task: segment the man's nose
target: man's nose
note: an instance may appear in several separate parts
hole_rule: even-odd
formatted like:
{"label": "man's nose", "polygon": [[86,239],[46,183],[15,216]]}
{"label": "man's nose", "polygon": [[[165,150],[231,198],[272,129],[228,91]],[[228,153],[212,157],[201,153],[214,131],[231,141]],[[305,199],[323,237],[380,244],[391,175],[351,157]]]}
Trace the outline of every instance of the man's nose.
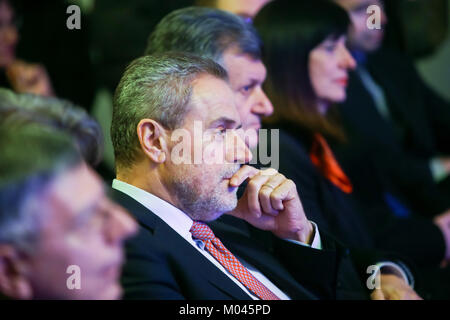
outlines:
{"label": "man's nose", "polygon": [[245,142],[244,134],[244,130],[242,128],[238,130],[230,130],[227,135],[226,144],[225,149],[226,147],[226,161],[230,163],[239,163],[243,164],[248,163],[252,160],[252,154],[250,150]]}
{"label": "man's nose", "polygon": [[119,243],[129,237],[133,235],[137,232],[137,224],[133,217],[119,205],[112,203],[109,210],[110,216],[110,222],[107,227],[106,231],[108,239],[111,243]]}
{"label": "man's nose", "polygon": [[252,113],[257,114],[264,117],[269,116],[273,113],[274,109],[272,104],[265,93],[264,92],[261,87],[257,87],[254,92],[254,95],[252,103],[253,103],[251,109]]}

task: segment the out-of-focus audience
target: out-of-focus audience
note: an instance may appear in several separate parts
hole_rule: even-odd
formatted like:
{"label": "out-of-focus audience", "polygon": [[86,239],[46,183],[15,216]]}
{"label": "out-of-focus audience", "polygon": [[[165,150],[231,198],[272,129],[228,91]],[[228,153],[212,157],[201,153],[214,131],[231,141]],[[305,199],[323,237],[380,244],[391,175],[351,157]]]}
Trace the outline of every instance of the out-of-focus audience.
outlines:
{"label": "out-of-focus audience", "polygon": [[[0,0],[0,269],[0,299],[119,299],[182,299],[421,299],[450,299],[450,167],[450,104],[426,85],[405,52],[395,51],[405,45],[406,25],[399,21],[398,6],[390,5],[387,18],[383,0],[315,0],[311,2],[279,0],[205,0],[152,3],[143,0],[117,5],[101,0],[82,2],[82,30],[67,30],[65,23],[69,2]],[[202,121],[217,139],[206,142],[194,134],[193,145],[201,143],[203,162],[194,164],[172,158],[179,145],[170,137],[180,129],[193,133],[197,121]],[[247,164],[262,146],[257,134],[242,133],[261,130],[262,120],[269,132],[279,131],[278,139],[267,141],[279,151],[276,170],[260,170]],[[374,290],[368,287],[366,268],[376,264],[382,285]],[[380,29],[368,28],[369,5],[380,7]],[[98,173],[108,183],[116,175],[109,198]],[[211,164],[208,158],[223,149],[221,163]],[[382,47],[387,23],[391,26],[388,47]],[[443,37],[441,24],[433,43],[433,49]],[[71,270],[81,270],[81,279],[70,277]],[[445,1],[436,1],[430,10],[443,7]],[[41,29],[32,27],[44,17]],[[83,107],[62,99],[70,97]],[[183,151],[184,161],[193,150]],[[188,5],[196,6],[173,11]]]}
{"label": "out-of-focus audience", "polygon": [[[442,262],[448,260],[448,227],[424,218],[398,218],[382,207],[372,208],[369,215],[354,196],[359,186],[353,184],[341,167],[333,152],[333,147],[346,142],[347,136],[339,121],[339,112],[334,104],[345,101],[348,95],[346,91],[349,71],[355,69],[356,62],[346,47],[346,34],[350,21],[345,11],[337,5],[324,1],[317,1],[311,4],[274,2],[266,6],[256,17],[255,22],[264,43],[264,61],[268,68],[268,78],[265,84],[266,91],[275,106],[273,116],[268,119],[271,128],[281,128],[280,139],[280,172],[294,180],[301,187],[300,194],[310,218],[349,246],[360,246],[398,252],[413,260],[433,276],[428,268],[433,266],[437,269]],[[447,286],[443,285],[441,290],[448,291]],[[424,237],[417,238],[417,233],[421,233]],[[288,153],[291,157],[282,157]],[[444,274],[448,277],[449,269]]]}
{"label": "out-of-focus audience", "polygon": [[348,144],[342,151],[342,163],[358,188],[359,195],[366,203],[384,200],[394,213],[407,216],[408,211],[418,212],[426,216],[433,216],[450,209],[450,189],[449,185],[450,161],[450,104],[433,92],[419,77],[411,61],[399,52],[380,48],[383,38],[383,30],[369,30],[366,25],[364,8],[370,3],[377,4],[381,9],[383,26],[388,22],[385,18],[382,2],[365,0],[345,1],[335,0],[348,11],[352,20],[352,26],[349,32],[349,46],[358,63],[356,70],[350,76],[348,86],[348,98],[339,107],[344,125],[348,135]]}
{"label": "out-of-focus audience", "polygon": [[14,90],[21,93],[32,93],[47,96],[53,95],[53,91],[50,79],[44,66],[37,64],[31,64],[22,60],[17,58],[16,53],[16,47],[19,40],[19,33],[17,23],[17,17],[13,7],[9,0],[0,0],[0,68],[1,72],[0,85],[12,88]]}

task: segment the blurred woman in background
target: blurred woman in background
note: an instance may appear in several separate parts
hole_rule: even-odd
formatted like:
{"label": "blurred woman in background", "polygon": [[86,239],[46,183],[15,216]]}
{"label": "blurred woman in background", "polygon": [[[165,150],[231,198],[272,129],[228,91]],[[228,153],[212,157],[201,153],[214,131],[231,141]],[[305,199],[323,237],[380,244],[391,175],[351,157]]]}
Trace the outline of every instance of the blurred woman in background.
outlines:
{"label": "blurred woman in background", "polygon": [[[308,218],[317,223],[320,229],[326,230],[350,247],[379,249],[399,253],[415,261],[418,266],[435,270],[443,260],[448,259],[441,231],[432,221],[413,217],[401,219],[395,217],[381,206],[369,211],[363,210],[353,195],[353,186],[335,157],[332,148],[346,142],[346,135],[340,123],[337,109],[332,106],[346,99],[346,89],[349,71],[356,67],[356,63],[346,47],[346,33],[351,21],[343,9],[330,1],[320,0],[304,2],[303,1],[272,1],[260,11],[254,21],[264,44],[263,55],[268,74],[264,89],[274,106],[274,113],[266,122],[266,126],[280,129],[279,151],[280,155],[280,171],[296,183]],[[439,275],[435,281],[426,280],[433,292],[443,278]],[[448,297],[448,292],[440,292],[438,297]],[[369,166],[371,159],[366,159]]]}
{"label": "blurred woman in background", "polygon": [[336,112],[332,107],[333,103],[344,100],[346,96],[346,82],[348,70],[354,68],[356,63],[345,46],[345,35],[350,22],[346,12],[337,6],[323,1],[311,2],[307,5],[285,1],[276,1],[265,6],[255,19],[255,25],[260,32],[264,45],[263,51],[264,59],[268,74],[265,84],[265,91],[275,107],[274,114],[265,122],[271,127],[280,129],[280,171],[295,181],[302,194],[302,200],[307,202],[308,217],[349,245],[372,247],[370,236],[365,233],[362,219],[356,214],[345,200],[351,195],[352,186],[336,162],[333,168],[326,168],[317,151],[327,147],[327,140],[345,141],[345,135],[338,123]]}

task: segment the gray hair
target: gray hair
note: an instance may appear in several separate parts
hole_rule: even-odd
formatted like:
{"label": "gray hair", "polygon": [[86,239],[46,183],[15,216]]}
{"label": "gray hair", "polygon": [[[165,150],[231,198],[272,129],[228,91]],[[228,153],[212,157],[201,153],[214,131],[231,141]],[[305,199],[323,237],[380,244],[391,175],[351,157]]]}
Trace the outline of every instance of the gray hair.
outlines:
{"label": "gray hair", "polygon": [[114,96],[111,135],[117,167],[130,167],[140,154],[140,145],[136,130],[139,120],[148,118],[155,120],[168,130],[174,130],[182,125],[186,114],[189,110],[189,104],[192,91],[192,81],[204,74],[208,74],[220,79],[228,81],[227,73],[222,67],[211,60],[184,53],[170,53],[166,53],[140,57],[132,62],[127,68],[119,83]]}
{"label": "gray hair", "polygon": [[62,131],[72,136],[86,162],[93,166],[99,164],[102,158],[103,150],[103,137],[101,128],[97,121],[90,116],[84,109],[68,101],[62,99],[51,97],[46,97],[30,94],[17,94],[10,90],[0,88],[0,123],[5,124],[16,124],[18,127],[29,124],[36,124]]}
{"label": "gray hair", "polygon": [[56,131],[52,131],[36,124],[28,125],[20,128],[6,124],[0,128],[0,149],[2,153],[0,160],[0,243],[7,243],[30,254],[38,241],[47,210],[44,199],[48,191],[48,187],[57,176],[82,163],[82,158],[73,143],[71,137]]}
{"label": "gray hair", "polygon": [[172,51],[188,52],[210,58],[219,63],[222,63],[222,55],[228,48],[237,47],[241,53],[247,54],[256,59],[261,59],[261,51],[262,43],[254,27],[238,16],[228,12],[216,9],[199,7],[188,7],[182,9],[176,10],[164,17],[159,23],[149,37],[145,53],[150,54],[161,52]]}

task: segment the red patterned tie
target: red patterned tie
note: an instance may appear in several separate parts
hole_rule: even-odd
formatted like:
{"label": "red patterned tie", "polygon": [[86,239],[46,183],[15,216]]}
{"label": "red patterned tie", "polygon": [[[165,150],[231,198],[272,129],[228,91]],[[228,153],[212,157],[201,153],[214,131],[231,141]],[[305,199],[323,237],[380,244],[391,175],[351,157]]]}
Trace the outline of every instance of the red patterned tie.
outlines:
{"label": "red patterned tie", "polygon": [[264,300],[279,300],[279,298],[266,287],[247,270],[222,243],[214,234],[210,228],[205,223],[194,221],[193,225],[190,230],[193,238],[203,241],[208,252],[227,270],[241,283],[249,290],[261,299]]}

